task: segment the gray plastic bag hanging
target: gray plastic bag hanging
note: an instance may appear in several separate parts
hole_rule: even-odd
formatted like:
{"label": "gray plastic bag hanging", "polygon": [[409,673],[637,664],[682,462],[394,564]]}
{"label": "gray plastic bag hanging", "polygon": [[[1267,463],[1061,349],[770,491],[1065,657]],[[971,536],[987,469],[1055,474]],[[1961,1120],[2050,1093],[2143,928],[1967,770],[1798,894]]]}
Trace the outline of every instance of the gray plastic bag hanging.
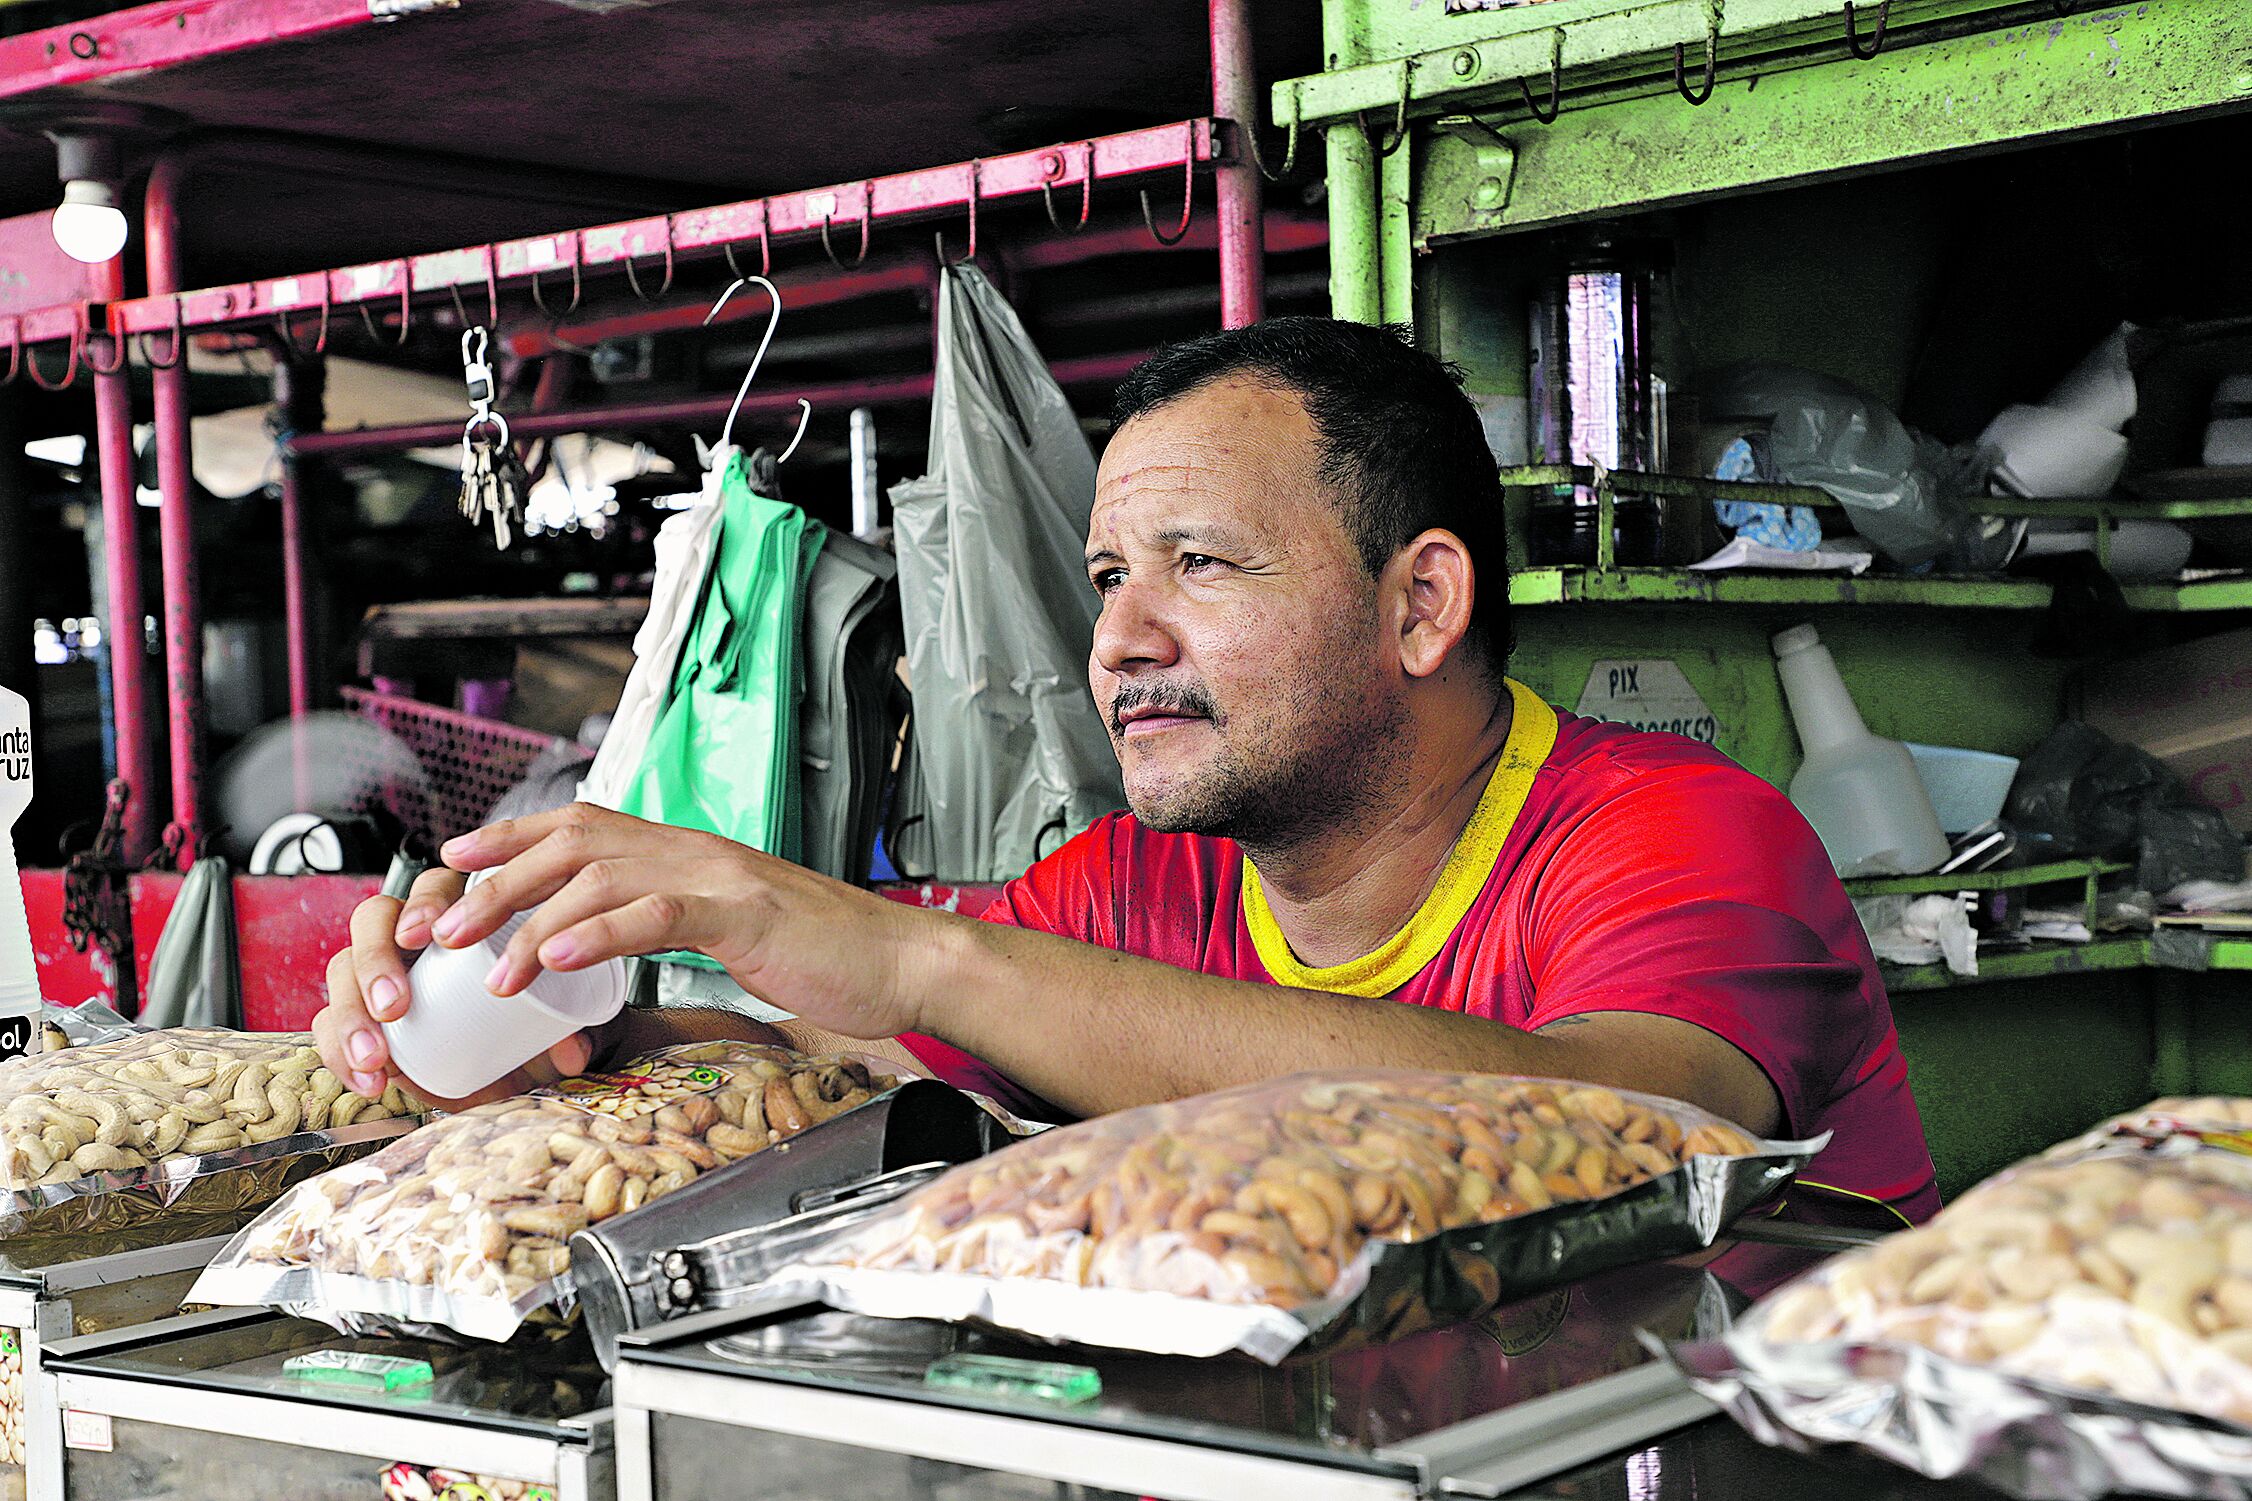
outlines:
{"label": "gray plastic bag hanging", "polygon": [[1095,461],[1071,408],[1008,304],[973,267],[943,272],[928,474],[892,488],[901,589],[922,783],[937,876],[954,881],[1013,877],[1124,800],[1115,757],[1087,690],[1087,662],[1098,601],[1084,579],[1083,547],[1095,483]]}
{"label": "gray plastic bag hanging", "polygon": [[243,1021],[236,927],[228,861],[212,855],[195,862],[164,925],[151,961],[146,1000],[136,1021],[146,1028],[199,1027],[242,1030]]}

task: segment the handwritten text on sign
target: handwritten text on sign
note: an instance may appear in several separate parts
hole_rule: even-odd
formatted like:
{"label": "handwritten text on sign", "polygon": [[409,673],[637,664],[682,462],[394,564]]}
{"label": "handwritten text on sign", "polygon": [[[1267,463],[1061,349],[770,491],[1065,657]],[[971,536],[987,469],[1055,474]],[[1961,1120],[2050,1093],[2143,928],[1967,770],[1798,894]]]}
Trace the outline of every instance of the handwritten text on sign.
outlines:
{"label": "handwritten text on sign", "polygon": [[1574,712],[1641,730],[1674,733],[1709,744],[1717,742],[1719,725],[1716,716],[1678,666],[1670,659],[1607,659],[1594,662]]}

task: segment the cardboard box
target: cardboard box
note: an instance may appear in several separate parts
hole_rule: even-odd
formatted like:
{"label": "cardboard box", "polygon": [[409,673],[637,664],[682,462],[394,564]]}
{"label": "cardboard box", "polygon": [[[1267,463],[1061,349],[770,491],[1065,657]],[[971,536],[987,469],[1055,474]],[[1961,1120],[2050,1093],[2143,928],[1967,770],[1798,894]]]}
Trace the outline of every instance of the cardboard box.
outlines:
{"label": "cardboard box", "polygon": [[2114,738],[2146,749],[2185,779],[2196,798],[2222,811],[2234,828],[2252,834],[2252,629],[2229,632],[2089,670],[2083,686],[2083,720]]}

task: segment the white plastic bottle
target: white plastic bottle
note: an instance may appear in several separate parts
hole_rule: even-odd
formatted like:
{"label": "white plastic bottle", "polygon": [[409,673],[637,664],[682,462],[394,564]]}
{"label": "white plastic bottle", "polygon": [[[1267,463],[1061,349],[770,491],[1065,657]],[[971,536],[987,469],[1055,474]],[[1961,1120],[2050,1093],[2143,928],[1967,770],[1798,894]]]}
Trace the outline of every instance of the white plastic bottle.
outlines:
{"label": "white plastic bottle", "polygon": [[1789,796],[1816,831],[1840,876],[1919,874],[1933,870],[1947,858],[1951,849],[1909,752],[1902,743],[1873,735],[1867,728],[1829,653],[1812,625],[1801,624],[1773,637],[1779,672],[1804,751],[1804,762],[1790,783]]}
{"label": "white plastic bottle", "polygon": [[34,954],[12,835],[13,825],[29,805],[33,792],[30,718],[28,702],[18,694],[0,686],[0,1059],[29,1052],[41,1002]]}

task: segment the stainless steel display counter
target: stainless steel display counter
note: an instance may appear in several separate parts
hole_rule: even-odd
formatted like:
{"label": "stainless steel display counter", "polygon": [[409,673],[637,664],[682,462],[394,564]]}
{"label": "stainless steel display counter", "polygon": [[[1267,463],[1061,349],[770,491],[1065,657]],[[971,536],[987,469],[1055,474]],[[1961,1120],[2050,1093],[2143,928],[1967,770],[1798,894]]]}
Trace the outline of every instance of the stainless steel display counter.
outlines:
{"label": "stainless steel display counter", "polygon": [[[1672,1339],[1710,1332],[1749,1299],[1819,1259],[1817,1249],[1731,1243],[1703,1257],[1622,1269],[1507,1308],[1485,1319],[1376,1347],[1267,1368],[1243,1359],[1191,1360],[1037,1346],[944,1324],[872,1320],[807,1306],[720,1313],[627,1337],[615,1380],[620,1501],[726,1496],[736,1501],[812,1501],[847,1496],[1037,1498],[1084,1494],[1200,1501],[1269,1497],[1324,1501],[1518,1494],[1545,1481],[1708,1422],[1714,1410],[1640,1344],[1638,1329]],[[1100,1377],[1100,1394],[1076,1406],[933,1387],[926,1379],[935,1361],[966,1353],[1086,1366]]]}
{"label": "stainless steel display counter", "polygon": [[128,1232],[16,1237],[0,1243],[0,1497],[29,1495],[35,1501],[61,1501],[61,1415],[44,1365],[54,1343],[79,1335],[137,1327],[173,1316],[196,1276],[229,1239],[223,1223],[204,1220],[150,1224]]}
{"label": "stainless steel display counter", "polygon": [[[492,1501],[606,1501],[614,1494],[608,1383],[584,1336],[468,1348],[421,1340],[349,1338],[317,1323],[249,1309],[189,1314],[125,1334],[92,1336],[65,1342],[49,1353],[65,1431],[63,1494],[75,1501],[149,1501],[241,1495],[307,1501],[373,1501],[390,1494],[490,1497]],[[283,1368],[289,1357],[322,1351],[358,1351],[428,1361],[434,1379],[390,1392],[312,1382]],[[473,1482],[451,1491],[433,1471],[453,1472]]]}

